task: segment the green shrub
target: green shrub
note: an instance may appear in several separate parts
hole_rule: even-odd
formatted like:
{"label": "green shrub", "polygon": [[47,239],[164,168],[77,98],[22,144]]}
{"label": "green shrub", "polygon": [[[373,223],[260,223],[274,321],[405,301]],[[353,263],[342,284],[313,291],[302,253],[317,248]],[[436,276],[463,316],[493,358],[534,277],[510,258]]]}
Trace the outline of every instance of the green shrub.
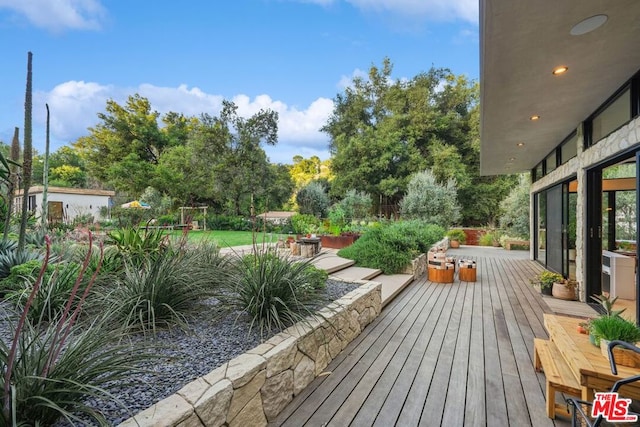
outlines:
{"label": "green shrub", "polygon": [[[71,295],[81,268],[79,264],[66,262],[53,265],[48,263],[42,282],[33,298],[28,314],[33,323],[49,322],[60,315]],[[33,285],[41,268],[41,261],[37,269],[26,276],[18,288],[8,292],[5,298],[20,310],[23,309],[33,289]],[[79,290],[80,294],[84,291],[88,278],[84,278],[84,283],[80,285]],[[75,308],[77,301],[75,297],[71,307]]]}
{"label": "green shrub", "polygon": [[325,216],[330,205],[330,201],[324,185],[317,181],[312,181],[304,187],[300,189],[296,195],[296,204],[297,202],[300,214],[307,214],[318,217],[323,217]]}
{"label": "green shrub", "polygon": [[222,215],[208,215],[207,221],[207,225],[209,229],[214,230],[222,230],[245,231],[251,231],[251,222],[244,218],[240,216]]}
{"label": "green shrub", "polygon": [[104,303],[113,313],[118,322],[128,329],[155,332],[158,327],[169,327],[175,325],[187,327],[187,314],[191,313],[203,299],[211,295],[213,290],[211,284],[220,273],[211,269],[211,264],[203,261],[205,256],[190,252],[178,253],[166,250],[153,257],[148,257],[140,264],[125,260],[124,274],[109,288],[104,289]]}
{"label": "green shrub", "polygon": [[499,242],[499,235],[495,232],[488,232],[480,236],[479,241],[479,245],[482,246],[494,246],[498,244]]}
{"label": "green shrub", "polygon": [[306,214],[296,214],[291,217],[291,222],[293,229],[295,233],[303,235],[311,233],[316,233],[320,228],[322,224],[320,220],[316,217],[312,215]]}
{"label": "green shrub", "polygon": [[31,281],[35,280],[42,265],[42,261],[37,259],[35,260],[31,260],[23,264],[17,265],[12,267],[9,275],[0,281],[0,293],[4,294],[8,291],[17,290],[23,288],[25,283]]}
{"label": "green shrub", "polygon": [[319,282],[326,278],[325,273],[313,268],[309,263],[281,257],[267,251],[260,251],[255,254],[237,257],[225,281],[225,290],[217,296],[227,307],[246,312],[251,319],[250,328],[257,327],[262,335],[274,331],[280,330],[294,323],[302,320],[311,313],[310,307],[315,306],[320,300],[320,295],[316,290],[323,286]]}
{"label": "green shrub", "polygon": [[375,227],[369,230],[352,245],[339,251],[338,255],[346,258],[355,260],[358,266],[380,269],[384,274],[395,274],[401,272],[418,254],[427,252],[432,245],[443,238],[445,232],[442,227],[417,220],[393,223],[389,225]]}

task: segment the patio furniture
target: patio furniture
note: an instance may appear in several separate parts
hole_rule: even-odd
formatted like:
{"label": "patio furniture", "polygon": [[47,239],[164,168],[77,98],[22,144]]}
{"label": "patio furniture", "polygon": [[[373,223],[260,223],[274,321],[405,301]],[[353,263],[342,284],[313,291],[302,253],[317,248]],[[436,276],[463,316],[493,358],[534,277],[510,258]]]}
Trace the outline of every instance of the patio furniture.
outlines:
{"label": "patio furniture", "polygon": [[[592,416],[593,400],[588,401],[571,398],[567,400],[567,406],[571,408],[572,416],[572,426],[583,426],[596,427],[601,425],[604,420],[602,413],[595,418]],[[614,347],[619,346],[640,354],[640,348],[622,341],[613,341],[609,343],[608,350],[610,363],[611,373],[615,375],[619,372],[615,361],[616,353],[612,351]],[[625,416],[619,413],[620,407],[614,406],[617,401],[609,401],[605,398],[602,402],[601,407],[599,412],[607,412],[611,414],[611,418],[616,414],[618,421],[622,421]],[[634,375],[619,380],[611,387],[610,392],[618,393],[622,386],[640,382],[640,375]],[[626,416],[634,416],[638,419],[640,414],[628,411]],[[610,418],[609,421],[615,421]],[[628,410],[628,406],[624,405]]]}
{"label": "patio furniture", "polygon": [[579,382],[557,347],[552,341],[539,338],[534,338],[534,366],[537,371],[543,371],[545,375],[546,387],[546,411],[548,417],[554,419],[557,412],[570,417],[566,405],[556,404],[556,392],[566,393],[577,397],[581,395],[581,387]]}
{"label": "patio furniture", "polygon": [[[577,328],[582,319],[544,313],[544,325],[549,335],[549,341],[554,344],[557,350],[552,357],[556,364],[566,364],[573,376],[579,383],[581,401],[593,402],[595,391],[609,391],[616,382],[638,374],[638,370],[633,368],[618,366],[616,373],[612,373],[609,362],[601,353],[600,348],[590,344],[588,335],[579,333]],[[625,384],[620,391],[621,395],[627,398],[640,399],[640,382],[634,382],[629,384]],[[550,406],[549,400],[552,396],[547,395],[547,406]],[[566,372],[562,375],[565,380],[569,377]],[[534,351],[534,363],[540,355],[536,356]]]}

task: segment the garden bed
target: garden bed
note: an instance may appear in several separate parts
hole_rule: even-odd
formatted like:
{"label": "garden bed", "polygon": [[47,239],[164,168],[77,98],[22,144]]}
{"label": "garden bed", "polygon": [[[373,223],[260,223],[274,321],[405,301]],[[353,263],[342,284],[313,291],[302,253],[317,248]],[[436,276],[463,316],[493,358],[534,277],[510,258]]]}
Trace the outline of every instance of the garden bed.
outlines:
{"label": "garden bed", "polygon": [[[185,331],[179,328],[158,331],[154,341],[159,346],[152,350],[159,358],[155,358],[142,367],[146,372],[131,373],[126,384],[116,382],[107,390],[117,397],[128,410],[111,401],[97,400],[86,402],[91,406],[99,410],[111,425],[116,425],[178,391],[190,382],[207,374],[217,367],[257,346],[263,341],[257,328],[250,331],[247,318],[237,312],[216,318],[218,311],[217,302],[213,298],[202,305],[200,311],[189,320],[189,330]],[[338,299],[352,290],[358,288],[358,284],[333,280],[327,280],[325,303]],[[148,345],[142,336],[133,336],[131,346]],[[2,324],[2,336],[6,338],[6,324]],[[71,424],[61,421],[55,426],[66,426]]]}

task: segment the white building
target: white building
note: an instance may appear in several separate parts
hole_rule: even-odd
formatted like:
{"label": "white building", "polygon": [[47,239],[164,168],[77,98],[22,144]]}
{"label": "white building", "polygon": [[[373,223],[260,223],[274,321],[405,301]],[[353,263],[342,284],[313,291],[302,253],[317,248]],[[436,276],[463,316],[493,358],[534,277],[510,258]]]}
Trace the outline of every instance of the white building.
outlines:
{"label": "white building", "polygon": [[[112,206],[112,199],[115,195],[115,191],[87,189],[54,187],[49,187],[47,194],[48,216],[50,222],[72,222],[77,216],[91,215],[94,221],[104,219],[101,215],[101,208]],[[35,212],[37,217],[42,216],[43,196],[43,186],[35,186],[30,188],[28,196],[28,209]],[[15,211],[20,212],[22,208],[22,190],[18,190],[15,199]]]}

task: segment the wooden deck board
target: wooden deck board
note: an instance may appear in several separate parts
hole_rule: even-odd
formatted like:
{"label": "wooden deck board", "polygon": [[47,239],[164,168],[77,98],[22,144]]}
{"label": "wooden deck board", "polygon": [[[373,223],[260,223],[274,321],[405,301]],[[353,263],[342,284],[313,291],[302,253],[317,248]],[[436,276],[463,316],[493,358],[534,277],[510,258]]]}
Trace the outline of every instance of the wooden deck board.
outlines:
{"label": "wooden deck board", "polygon": [[532,261],[517,258],[513,250],[504,258],[499,250],[490,250],[486,254],[476,250],[470,257],[476,259],[478,266],[478,282],[460,282],[457,278],[453,284],[430,283],[423,277],[413,283],[385,308],[379,317],[329,365],[330,375],[317,379],[290,404],[271,425],[302,426],[393,426],[441,425],[454,426],[537,426],[568,425],[567,421],[548,419],[545,414],[544,377],[533,369],[533,337],[547,338],[542,314],[551,311],[528,280],[540,270],[540,266]]}

